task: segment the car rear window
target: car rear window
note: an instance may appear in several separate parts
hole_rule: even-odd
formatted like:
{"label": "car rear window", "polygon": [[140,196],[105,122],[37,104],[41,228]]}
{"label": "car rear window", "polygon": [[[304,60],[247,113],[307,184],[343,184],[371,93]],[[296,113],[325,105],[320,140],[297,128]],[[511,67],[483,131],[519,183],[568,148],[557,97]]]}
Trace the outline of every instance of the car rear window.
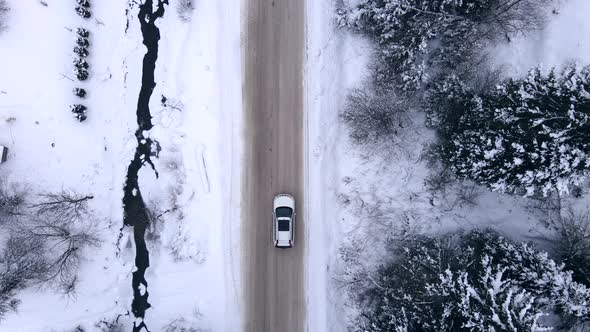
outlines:
{"label": "car rear window", "polygon": [[289,220],[279,220],[278,223],[278,231],[289,231]]}
{"label": "car rear window", "polygon": [[278,207],[275,212],[277,217],[291,217],[292,215],[293,210],[289,207]]}

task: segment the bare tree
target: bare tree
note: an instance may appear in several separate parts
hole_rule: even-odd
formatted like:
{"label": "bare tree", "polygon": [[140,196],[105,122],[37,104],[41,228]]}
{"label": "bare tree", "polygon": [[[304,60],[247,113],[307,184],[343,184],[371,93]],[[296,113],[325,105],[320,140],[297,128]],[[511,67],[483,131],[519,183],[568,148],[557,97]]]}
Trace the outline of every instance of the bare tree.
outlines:
{"label": "bare tree", "polygon": [[47,274],[49,267],[47,262],[43,253],[44,243],[37,239],[20,237],[11,235],[6,242],[5,246],[1,253],[0,260],[0,320],[8,311],[15,311],[20,302],[16,297],[16,292],[24,288],[30,284],[42,280]]}
{"label": "bare tree", "polygon": [[4,181],[0,178],[0,223],[12,220],[16,217],[23,214],[25,206],[26,201],[25,196],[26,195],[25,190],[14,184],[9,184]]}
{"label": "bare tree", "polygon": [[7,27],[7,26],[5,23],[6,18],[7,14],[10,10],[10,8],[8,5],[6,0],[0,0],[0,33],[4,31]]}
{"label": "bare tree", "polygon": [[578,212],[574,211],[570,206],[566,212],[558,217],[553,219],[553,225],[557,232],[557,236],[553,242],[557,256],[566,266],[568,269],[573,271],[574,280],[590,286],[590,211]]}
{"label": "bare tree", "polygon": [[410,120],[407,114],[407,103],[405,99],[398,99],[394,94],[380,95],[376,95],[365,90],[355,89],[348,94],[345,106],[341,116],[344,122],[348,125],[352,141],[369,152],[373,151],[380,148],[385,148],[388,152],[392,151],[392,147],[400,145],[402,143],[405,130],[410,124]]}
{"label": "bare tree", "polygon": [[80,218],[88,213],[88,200],[95,198],[91,195],[83,195],[73,192],[67,191],[63,191],[59,193],[48,193],[40,195],[41,201],[38,203],[31,206],[37,217],[49,217],[66,222],[75,220]]}
{"label": "bare tree", "polygon": [[557,259],[564,263],[567,269],[572,271],[574,280],[584,284],[590,286],[590,211],[586,210],[576,210],[573,205],[568,199],[563,197],[558,192],[554,192],[546,197],[536,197],[531,200],[530,208],[541,213],[543,225],[553,231],[555,235],[548,237],[544,235],[543,239],[549,242],[554,253]]}
{"label": "bare tree", "polygon": [[20,227],[19,231],[20,237],[29,241],[44,243],[46,249],[45,254],[48,258],[48,272],[42,282],[55,282],[65,294],[72,294],[75,290],[76,284],[78,280],[76,273],[79,266],[83,258],[81,253],[85,247],[92,246],[97,246],[101,243],[94,233],[91,227],[85,226],[80,223],[63,222],[62,220],[51,218],[41,220],[36,219],[26,225]]}

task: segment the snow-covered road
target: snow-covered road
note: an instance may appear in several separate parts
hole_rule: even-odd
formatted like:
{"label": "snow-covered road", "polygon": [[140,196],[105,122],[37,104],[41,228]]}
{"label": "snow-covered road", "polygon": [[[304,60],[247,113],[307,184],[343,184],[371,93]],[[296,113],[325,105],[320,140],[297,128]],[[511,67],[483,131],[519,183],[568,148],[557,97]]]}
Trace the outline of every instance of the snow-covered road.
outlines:
{"label": "snow-covered road", "polygon": [[[245,152],[242,197],[243,210],[242,223],[244,330],[249,332],[304,331],[305,321],[304,257],[306,244],[304,193],[304,152],[303,65],[304,43],[304,2],[289,0],[255,0],[246,2],[244,29],[245,41],[243,48],[244,78],[244,99],[245,129],[244,136]],[[271,239],[272,225],[272,202],[274,195],[287,192],[296,198],[295,247],[283,250],[273,247]]]}

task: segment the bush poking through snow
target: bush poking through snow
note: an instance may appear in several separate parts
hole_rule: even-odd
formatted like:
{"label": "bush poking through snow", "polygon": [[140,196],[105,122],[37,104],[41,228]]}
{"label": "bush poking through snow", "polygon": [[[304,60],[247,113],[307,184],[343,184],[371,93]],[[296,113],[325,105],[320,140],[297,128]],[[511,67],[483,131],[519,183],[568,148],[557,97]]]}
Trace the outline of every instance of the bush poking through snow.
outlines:
{"label": "bush poking through snow", "polygon": [[510,80],[498,85],[495,90],[482,94],[477,94],[456,78],[445,79],[429,92],[426,99],[426,107],[430,115],[431,124],[438,129],[442,140],[440,149],[441,159],[447,163],[455,175],[461,179],[469,179],[485,185],[498,192],[519,193],[529,196],[539,193],[547,196],[552,190],[566,195],[572,186],[580,185],[590,172],[590,66],[579,70],[571,66],[559,73],[553,70],[545,75],[536,67],[524,79]]}
{"label": "bush poking through snow", "polygon": [[85,69],[78,68],[74,68],[74,70],[73,71],[76,77],[79,81],[83,81],[87,80],[89,76],[89,72]]}
{"label": "bush poking through snow", "polygon": [[89,75],[88,69],[89,65],[86,60],[81,58],[78,58],[73,61],[75,67],[73,71],[76,76],[77,79],[81,81],[88,79]]}
{"label": "bush poking through snow", "polygon": [[86,7],[86,8],[90,7],[90,4],[88,0],[76,0],[76,2],[79,6]]}
{"label": "bush poking through snow", "polygon": [[86,120],[87,119],[86,112],[87,109],[86,106],[79,104],[74,104],[69,106],[72,113],[74,113],[74,117],[79,121],[82,122]]}
{"label": "bush poking through snow", "polygon": [[590,287],[590,211],[580,212],[575,211],[570,207],[567,211],[554,215],[550,220],[552,228],[557,232],[557,236],[553,239],[553,243],[557,258],[565,264],[565,267],[573,272],[573,279]]}
{"label": "bush poking through snow", "polygon": [[90,34],[88,30],[84,28],[80,27],[76,29],[76,34],[80,37],[84,38],[88,38]]}
{"label": "bush poking through snow", "polygon": [[80,57],[87,57],[89,54],[89,52],[87,48],[85,47],[81,47],[77,46],[73,48],[73,52]]}
{"label": "bush poking through snow", "polygon": [[393,95],[375,95],[364,90],[353,90],[348,94],[344,110],[340,116],[350,129],[350,136],[353,142],[360,146],[371,150],[380,148],[384,148],[388,151],[392,151],[393,147],[399,145],[405,132],[405,128],[409,126],[409,119],[407,116],[407,104],[402,99],[401,101]]}
{"label": "bush poking through snow", "polygon": [[185,22],[189,22],[190,21],[193,14],[194,8],[193,0],[179,0],[177,1],[176,2],[176,10],[177,14],[181,21]]}
{"label": "bush poking through snow", "polygon": [[85,98],[87,94],[85,90],[86,89],[80,88],[74,88],[73,90],[73,94],[78,97],[81,98]]}
{"label": "bush poking through snow", "polygon": [[85,59],[79,58],[75,58],[77,59],[74,59],[73,63],[76,68],[88,69],[89,67],[89,65]]}
{"label": "bush poking through snow", "polygon": [[90,18],[91,16],[91,12],[85,7],[81,6],[77,6],[75,9],[76,13],[80,16],[84,18]]}
{"label": "bush poking through snow", "polygon": [[0,33],[4,31],[7,27],[5,24],[6,17],[8,12],[10,11],[10,7],[8,5],[6,0],[0,0]]}
{"label": "bush poking through snow", "polygon": [[76,40],[76,45],[80,47],[86,47],[86,49],[89,45],[88,39],[82,37],[78,37]]}
{"label": "bush poking through snow", "polygon": [[514,242],[491,231],[473,231],[463,234],[455,234],[439,238],[422,237],[406,243],[394,253],[394,260],[380,269],[375,276],[361,275],[355,286],[366,285],[358,294],[358,302],[361,312],[357,322],[359,331],[530,331],[543,327],[540,317],[553,312],[581,321],[590,319],[590,289],[572,280],[572,274],[540,252],[527,244]]}

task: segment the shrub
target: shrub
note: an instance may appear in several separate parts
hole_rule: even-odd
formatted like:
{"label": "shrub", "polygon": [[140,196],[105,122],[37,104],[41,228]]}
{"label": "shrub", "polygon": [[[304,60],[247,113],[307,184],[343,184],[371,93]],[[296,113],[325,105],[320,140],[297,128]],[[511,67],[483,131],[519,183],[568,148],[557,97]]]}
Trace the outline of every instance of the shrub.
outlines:
{"label": "shrub", "polygon": [[391,94],[385,95],[377,95],[370,93],[365,90],[352,90],[348,95],[344,110],[340,116],[350,129],[350,137],[354,143],[363,147],[371,149],[383,147],[389,147],[401,143],[401,137],[409,123],[407,115],[407,106],[403,99],[399,100],[396,96]]}
{"label": "shrub", "polygon": [[78,6],[74,8],[76,9],[75,10],[78,15],[84,18],[89,18],[91,17],[91,13],[87,8],[87,7],[82,6]]}
{"label": "shrub", "polygon": [[83,98],[85,98],[87,93],[86,93],[85,89],[81,88],[74,88],[73,90],[73,94],[78,97]]}
{"label": "shrub", "polygon": [[86,120],[87,118],[86,113],[87,107],[81,104],[71,104],[70,107],[71,112],[74,113],[74,117],[79,121],[82,122]]}
{"label": "shrub", "polygon": [[90,34],[88,30],[84,28],[80,27],[76,29],[76,34],[81,37],[84,38],[88,38]]}
{"label": "shrub", "polygon": [[86,7],[86,8],[91,6],[90,5],[90,4],[88,0],[76,0],[76,2],[79,6]]}
{"label": "shrub", "polygon": [[82,37],[78,37],[76,40],[76,45],[80,47],[86,47],[86,49],[89,45],[89,43],[87,39]]}
{"label": "shrub", "polygon": [[87,48],[85,47],[81,47],[77,46],[73,48],[73,52],[80,57],[87,57],[89,54],[89,52]]}
{"label": "shrub", "polygon": [[6,18],[7,14],[10,10],[10,8],[8,5],[6,0],[0,0],[0,32],[4,31],[7,27],[5,23]]}
{"label": "shrub", "polygon": [[179,0],[177,1],[176,2],[176,10],[177,14],[181,21],[186,22],[190,21],[191,18],[194,10],[194,7],[193,0]]}

